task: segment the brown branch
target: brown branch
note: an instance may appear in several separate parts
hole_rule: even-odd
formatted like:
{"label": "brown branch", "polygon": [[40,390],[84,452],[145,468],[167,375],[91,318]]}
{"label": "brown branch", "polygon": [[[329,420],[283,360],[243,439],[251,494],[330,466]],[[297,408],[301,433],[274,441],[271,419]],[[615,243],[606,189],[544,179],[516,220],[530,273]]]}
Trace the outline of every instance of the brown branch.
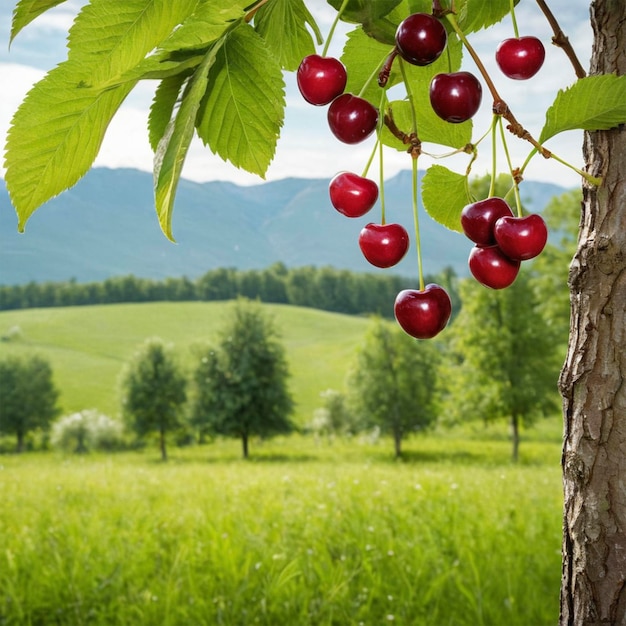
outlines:
{"label": "brown branch", "polygon": [[535,0],[547,19],[554,33],[552,43],[563,50],[571,62],[578,79],[586,77],[586,72],[578,59],[574,50],[567,37],[562,30],[556,18],[549,8],[544,0]]}

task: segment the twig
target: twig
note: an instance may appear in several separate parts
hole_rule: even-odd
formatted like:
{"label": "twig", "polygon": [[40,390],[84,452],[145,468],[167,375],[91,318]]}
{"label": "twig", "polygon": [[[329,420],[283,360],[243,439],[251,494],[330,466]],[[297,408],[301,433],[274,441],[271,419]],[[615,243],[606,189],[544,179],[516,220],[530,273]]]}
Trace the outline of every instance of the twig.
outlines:
{"label": "twig", "polygon": [[544,0],[535,0],[547,19],[554,33],[552,40],[553,44],[563,49],[573,66],[577,78],[582,78],[586,77],[586,72],[578,59],[576,54],[568,38],[564,33],[555,17]]}

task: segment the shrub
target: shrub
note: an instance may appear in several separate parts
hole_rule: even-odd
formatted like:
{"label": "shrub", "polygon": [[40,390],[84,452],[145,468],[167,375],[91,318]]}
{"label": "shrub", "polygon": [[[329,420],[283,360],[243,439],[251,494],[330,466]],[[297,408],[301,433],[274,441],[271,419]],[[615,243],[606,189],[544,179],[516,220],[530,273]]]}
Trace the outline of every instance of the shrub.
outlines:
{"label": "shrub", "polygon": [[87,409],[62,417],[54,423],[52,429],[51,442],[53,446],[68,451],[82,453],[91,450],[108,450],[119,449],[123,444],[123,426],[120,421],[100,413],[95,409]]}

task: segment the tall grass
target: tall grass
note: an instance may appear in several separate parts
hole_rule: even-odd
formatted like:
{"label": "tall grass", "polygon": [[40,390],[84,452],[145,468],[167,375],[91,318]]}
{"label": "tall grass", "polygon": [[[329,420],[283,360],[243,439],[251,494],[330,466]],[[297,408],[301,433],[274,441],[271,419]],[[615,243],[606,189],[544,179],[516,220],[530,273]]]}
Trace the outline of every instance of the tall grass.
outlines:
{"label": "tall grass", "polygon": [[507,441],[460,440],[449,437],[409,440],[404,462],[393,462],[390,442],[376,445],[362,441],[325,443],[294,437],[256,444],[252,462],[240,461],[237,442],[223,442],[176,452],[166,465],[150,454],[126,453],[114,456],[63,456],[38,454],[0,457],[0,624],[241,625],[478,625],[537,626],[555,623],[558,615],[561,499],[557,444],[528,441],[522,448],[522,463],[511,466]]}

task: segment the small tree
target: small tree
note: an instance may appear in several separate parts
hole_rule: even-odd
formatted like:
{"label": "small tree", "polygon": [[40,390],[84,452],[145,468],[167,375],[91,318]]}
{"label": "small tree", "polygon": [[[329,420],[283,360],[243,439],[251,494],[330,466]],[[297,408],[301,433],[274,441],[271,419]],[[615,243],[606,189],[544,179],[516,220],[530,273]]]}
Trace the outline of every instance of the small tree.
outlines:
{"label": "small tree", "polygon": [[57,404],[59,393],[53,382],[52,370],[48,361],[37,355],[18,356],[10,355],[0,360],[0,433],[14,434],[17,440],[16,447],[18,452],[23,451],[26,434],[37,428],[47,428],[59,411]]}
{"label": "small tree", "polygon": [[293,425],[290,420],[294,404],[287,385],[289,373],[284,349],[278,339],[277,331],[269,318],[265,316],[259,304],[240,298],[233,307],[230,322],[222,329],[217,349],[208,347],[199,351],[199,358],[194,375],[195,395],[191,413],[194,424],[211,432],[241,439],[243,458],[249,458],[249,439],[251,435],[268,436],[293,431]]}
{"label": "small tree", "polygon": [[158,432],[162,459],[167,460],[166,433],[181,424],[181,409],[186,400],[186,379],[175,357],[172,347],[164,344],[162,340],[155,338],[146,341],[133,357],[122,374],[122,412],[132,430],[140,437],[154,431]]}
{"label": "small tree", "polygon": [[378,426],[382,432],[392,433],[396,457],[401,457],[401,441],[408,433],[424,429],[432,423],[436,416],[434,403],[435,395],[436,367],[438,353],[433,343],[416,341],[403,332],[397,325],[388,323],[376,318],[367,331],[364,342],[357,354],[356,364],[349,378],[351,399],[357,413],[361,415],[367,426]]}
{"label": "small tree", "polygon": [[504,418],[510,421],[512,436],[512,456],[514,461],[518,459],[520,422],[529,422],[558,408],[557,382],[559,366],[556,349],[558,335],[543,317],[526,271],[521,271],[511,288],[495,291],[484,287],[470,278],[461,284],[463,307],[451,331],[450,358],[444,378],[445,414],[460,421],[474,416],[489,421]]}

